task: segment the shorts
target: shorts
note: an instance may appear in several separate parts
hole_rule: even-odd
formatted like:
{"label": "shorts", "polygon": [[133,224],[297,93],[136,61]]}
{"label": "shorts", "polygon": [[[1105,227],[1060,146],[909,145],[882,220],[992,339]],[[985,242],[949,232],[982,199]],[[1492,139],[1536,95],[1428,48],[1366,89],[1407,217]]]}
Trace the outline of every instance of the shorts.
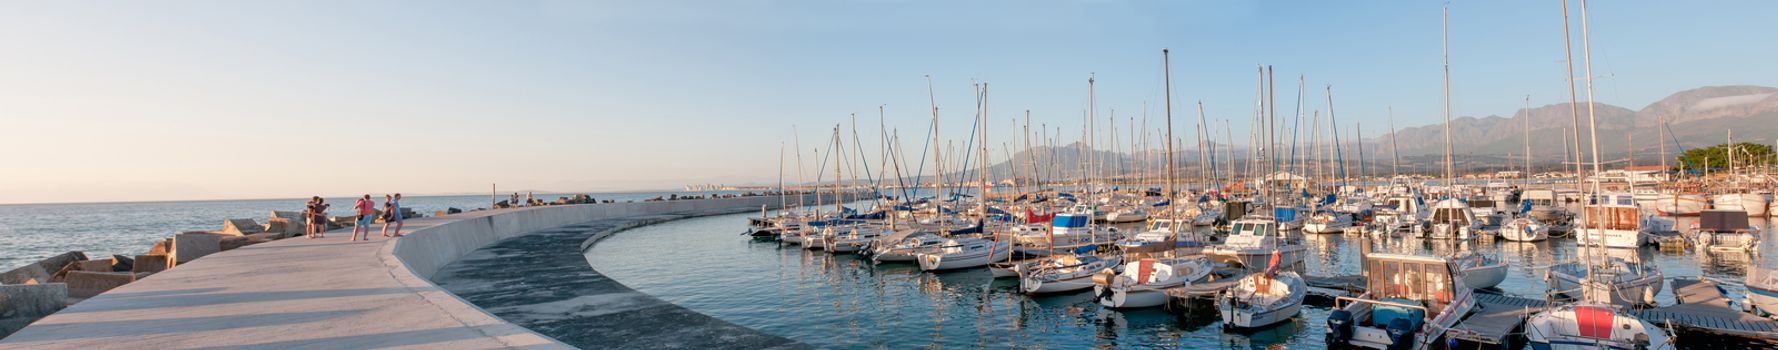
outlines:
{"label": "shorts", "polygon": [[389,214],[387,218],[385,218],[385,223],[401,223],[403,220],[403,216],[398,212]]}
{"label": "shorts", "polygon": [[372,225],[375,221],[376,217],[373,215],[361,215],[358,221],[358,225],[365,226]]}

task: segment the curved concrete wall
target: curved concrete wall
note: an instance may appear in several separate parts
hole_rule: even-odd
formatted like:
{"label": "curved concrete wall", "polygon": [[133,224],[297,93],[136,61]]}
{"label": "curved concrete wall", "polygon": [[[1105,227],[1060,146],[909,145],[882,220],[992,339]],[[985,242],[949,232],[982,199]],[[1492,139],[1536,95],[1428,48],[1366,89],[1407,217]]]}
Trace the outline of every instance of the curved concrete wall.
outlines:
{"label": "curved concrete wall", "polygon": [[748,197],[698,200],[550,206],[487,211],[459,214],[447,217],[456,220],[416,231],[392,245],[390,255],[396,259],[395,263],[406,267],[421,278],[429,279],[442,267],[471,252],[498,241],[541,230],[596,220],[643,215],[652,215],[767,207],[779,207],[780,199],[775,196]]}

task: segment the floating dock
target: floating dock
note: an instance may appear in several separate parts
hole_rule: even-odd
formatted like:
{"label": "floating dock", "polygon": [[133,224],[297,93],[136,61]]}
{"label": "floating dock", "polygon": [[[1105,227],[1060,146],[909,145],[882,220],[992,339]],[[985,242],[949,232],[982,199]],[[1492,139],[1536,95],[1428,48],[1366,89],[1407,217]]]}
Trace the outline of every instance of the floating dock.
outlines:
{"label": "floating dock", "polygon": [[1778,321],[1755,316],[1732,307],[1727,296],[1714,282],[1699,279],[1679,278],[1670,281],[1673,292],[1679,304],[1638,311],[1634,313],[1643,320],[1659,325],[1669,324],[1681,331],[1712,335],[1742,337],[1772,343],[1778,343]]}
{"label": "floating dock", "polygon": [[1448,337],[1472,344],[1496,348],[1506,348],[1510,339],[1514,339],[1530,314],[1546,308],[1548,304],[1542,300],[1477,292],[1473,294],[1478,309],[1446,333]]}

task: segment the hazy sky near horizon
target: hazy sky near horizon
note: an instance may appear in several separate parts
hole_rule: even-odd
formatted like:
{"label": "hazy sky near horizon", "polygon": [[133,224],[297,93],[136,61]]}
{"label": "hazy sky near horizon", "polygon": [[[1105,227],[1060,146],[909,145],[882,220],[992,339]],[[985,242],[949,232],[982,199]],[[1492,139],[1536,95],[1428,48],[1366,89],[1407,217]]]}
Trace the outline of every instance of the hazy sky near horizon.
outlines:
{"label": "hazy sky near horizon", "polygon": [[[972,82],[989,82],[990,144],[997,148],[1013,134],[1011,120],[1029,110],[1033,121],[1078,139],[1089,73],[1096,76],[1099,115],[1127,123],[1147,109],[1150,130],[1162,123],[1160,48],[1171,48],[1176,136],[1191,137],[1194,102],[1202,100],[1211,119],[1231,119],[1240,143],[1253,105],[1255,64],[1274,65],[1280,115],[1294,115],[1298,74],[1308,81],[1307,110],[1327,110],[1324,85],[1332,84],[1341,126],[1362,123],[1367,137],[1386,134],[1385,110],[1393,105],[1397,127],[1441,123],[1440,2],[882,1],[0,1],[0,131],[0,203],[256,198],[373,193],[482,193],[493,182],[508,190],[599,191],[676,188],[687,183],[776,182],[780,142],[817,149],[849,114],[857,112],[867,154],[876,154],[878,105],[909,152],[919,152],[930,117],[924,75],[932,75],[944,139],[963,140],[972,124]],[[1598,101],[1636,109],[1676,91],[1711,85],[1774,85],[1778,3],[1767,1],[1596,1],[1589,5]],[[1536,106],[1567,101],[1558,1],[1453,1],[1450,14],[1452,109],[1458,115],[1511,115],[1528,94]],[[1579,13],[1574,12],[1575,60],[1581,60]],[[819,160],[805,151],[805,168]]]}

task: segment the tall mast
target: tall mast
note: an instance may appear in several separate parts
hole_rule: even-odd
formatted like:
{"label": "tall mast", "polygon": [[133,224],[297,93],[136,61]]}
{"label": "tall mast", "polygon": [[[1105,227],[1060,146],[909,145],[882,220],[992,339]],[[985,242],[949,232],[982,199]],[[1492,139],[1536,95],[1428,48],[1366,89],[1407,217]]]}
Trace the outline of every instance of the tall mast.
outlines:
{"label": "tall mast", "polygon": [[[797,181],[807,186],[807,181],[803,176],[805,169],[802,161],[800,143],[800,136],[796,126],[793,123],[793,146],[798,150],[796,153],[796,160],[798,168]],[[804,191],[798,190],[799,205],[798,207],[806,210],[807,201],[806,200]]]}
{"label": "tall mast", "polygon": [[1367,175],[1365,164],[1364,149],[1364,139],[1362,136],[1362,123],[1355,123],[1355,132],[1357,140],[1355,147],[1357,148],[1358,154],[1359,180],[1362,182]]}
{"label": "tall mast", "polygon": [[1581,160],[1583,150],[1580,146],[1578,100],[1574,79],[1571,37],[1569,28],[1567,0],[1561,0],[1563,11],[1563,18],[1565,57],[1570,96],[1570,105],[1572,125],[1572,144],[1574,155],[1575,184],[1577,191],[1582,187],[1581,180],[1584,176],[1584,169]]}
{"label": "tall mast", "polygon": [[1392,159],[1392,179],[1399,176],[1399,157],[1397,139],[1397,132],[1393,125],[1393,112],[1392,106],[1388,108],[1391,141]]}
{"label": "tall mast", "polygon": [[778,188],[780,203],[780,209],[787,208],[783,174],[785,157],[785,144],[781,140],[780,145],[780,160],[778,168]]}
{"label": "tall mast", "polygon": [[[1093,74],[1090,74],[1088,79],[1089,87],[1089,106],[1088,110],[1086,130],[1088,134],[1085,141],[1092,146],[1087,153],[1089,161],[1083,174],[1091,172],[1098,172],[1103,166],[1096,152],[1098,147],[1097,141],[1096,116],[1096,98],[1094,92],[1094,84],[1095,80]],[[1090,192],[1090,187],[1085,190]]]}
{"label": "tall mast", "polygon": [[1445,179],[1444,183],[1445,191],[1448,194],[1454,186],[1454,165],[1452,157],[1450,125],[1451,121],[1449,80],[1448,25],[1448,5],[1443,10],[1444,48],[1444,81],[1443,85],[1444,91],[1444,111],[1445,123],[1444,127],[1445,149]]}
{"label": "tall mast", "polygon": [[1529,100],[1529,95],[1526,95],[1525,101],[1526,105],[1526,109],[1524,125],[1525,131],[1524,143],[1525,155],[1525,166],[1523,176],[1525,179],[1529,179],[1532,169],[1532,162],[1530,140],[1530,123],[1532,110]]}
{"label": "tall mast", "polygon": [[980,132],[981,142],[979,142],[981,155],[979,159],[980,169],[981,190],[977,199],[979,212],[983,214],[982,221],[985,226],[988,215],[986,203],[992,184],[991,177],[988,171],[989,158],[987,136],[987,90],[988,84],[983,82],[978,97],[980,101],[979,119],[981,124],[978,128]]}
{"label": "tall mast", "polygon": [[1335,155],[1342,186],[1347,185],[1349,180],[1346,164],[1343,157],[1343,146],[1340,141],[1338,131],[1337,118],[1333,106],[1333,99],[1331,91],[1331,84],[1326,86],[1330,119],[1330,129],[1333,130],[1333,136]]}
{"label": "tall mast", "polygon": [[1662,170],[1664,172],[1668,170],[1668,162],[1666,150],[1666,124],[1664,120],[1664,114],[1657,114],[1658,121],[1657,130],[1657,137],[1660,141],[1660,150]]}
{"label": "tall mast", "polygon": [[1168,224],[1171,237],[1176,237],[1178,221],[1173,212],[1171,201],[1177,200],[1174,176],[1175,170],[1172,128],[1170,86],[1170,59],[1168,49],[1163,48],[1164,96],[1165,100],[1166,126],[1166,147],[1165,178],[1167,189],[1168,212],[1165,218],[1176,219]]}
{"label": "tall mast", "polygon": [[[927,75],[929,102],[931,114],[931,130],[933,146],[934,150],[933,154],[935,169],[933,176],[934,184],[933,204],[935,208],[933,216],[934,221],[937,222],[942,218],[943,208],[942,201],[939,197],[940,190],[943,186],[942,182],[942,161],[939,150],[940,145],[939,138],[938,108],[934,97],[932,79],[929,74]],[[940,236],[949,236],[947,225],[940,224]],[[918,188],[915,189],[917,194]]]}
{"label": "tall mast", "polygon": [[832,154],[835,167],[834,194],[834,202],[836,219],[843,215],[843,197],[841,193],[842,178],[840,157],[844,156],[843,145],[840,138],[839,127],[837,123],[833,130],[834,149]]}
{"label": "tall mast", "polygon": [[[1599,157],[1598,139],[1596,134],[1597,130],[1597,121],[1594,109],[1594,92],[1590,60],[1590,41],[1588,33],[1588,21],[1586,0],[1581,0],[1581,15],[1583,38],[1583,57],[1585,64],[1587,99],[1588,104],[1587,109],[1589,120],[1589,129],[1591,145],[1591,156],[1593,164],[1593,171],[1595,175],[1602,173]],[[1594,192],[1598,194],[1600,184],[1597,178],[1594,182]]]}

